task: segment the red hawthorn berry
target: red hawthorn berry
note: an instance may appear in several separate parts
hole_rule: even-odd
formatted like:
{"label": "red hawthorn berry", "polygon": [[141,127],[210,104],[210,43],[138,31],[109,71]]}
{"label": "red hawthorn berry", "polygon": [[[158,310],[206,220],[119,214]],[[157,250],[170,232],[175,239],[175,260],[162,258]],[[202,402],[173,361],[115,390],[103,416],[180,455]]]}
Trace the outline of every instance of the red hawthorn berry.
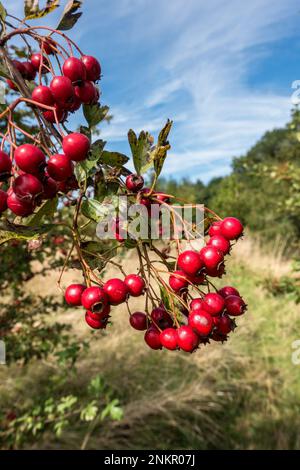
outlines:
{"label": "red hawthorn berry", "polygon": [[240,295],[237,289],[231,286],[224,286],[224,287],[218,290],[218,294],[225,298],[231,295],[240,296]]}
{"label": "red hawthorn berry", "polygon": [[7,177],[11,174],[12,167],[12,163],[10,158],[8,154],[1,150],[0,151],[0,178],[2,177],[5,179]]}
{"label": "red hawthorn berry", "polygon": [[159,204],[166,203],[164,204],[169,204],[170,202],[170,198],[168,196],[161,192],[155,192],[153,195]]}
{"label": "red hawthorn berry", "polygon": [[79,81],[86,80],[87,74],[87,72],[84,63],[79,59],[75,57],[69,57],[64,63],[62,68],[64,76],[68,77],[72,82],[77,82]]}
{"label": "red hawthorn berry", "polygon": [[128,294],[128,290],[127,286],[123,280],[116,278],[114,278],[109,280],[104,284],[103,288],[107,295],[109,299],[110,304],[113,305],[118,305],[122,303],[127,300]]}
{"label": "red hawthorn berry", "polygon": [[23,62],[23,66],[24,70],[23,74],[23,78],[30,81],[34,80],[36,75],[36,70],[34,66],[33,66],[31,62]]}
{"label": "red hawthorn berry", "polygon": [[98,98],[97,90],[93,82],[85,80],[79,85],[75,86],[75,94],[80,101],[85,104],[92,104],[96,102]]}
{"label": "red hawthorn berry", "polygon": [[65,299],[68,305],[73,306],[81,306],[81,296],[84,291],[86,288],[86,286],[81,284],[72,284],[66,289],[65,294]]}
{"label": "red hawthorn berry", "polygon": [[35,87],[32,93],[32,99],[37,102],[43,104],[47,106],[54,106],[55,100],[51,90],[48,86],[40,85],[36,87]]}
{"label": "red hawthorn berry", "polygon": [[13,185],[13,190],[16,195],[19,199],[23,201],[25,200],[29,202],[34,201],[37,196],[43,194],[43,186],[39,179],[37,179],[34,175],[28,174],[24,174],[19,176],[14,180]]}
{"label": "red hawthorn berry", "polygon": [[221,314],[224,309],[225,305],[225,302],[223,297],[216,293],[209,293],[204,296],[202,305],[205,310],[213,316],[216,316]]}
{"label": "red hawthorn berry", "polygon": [[82,304],[85,309],[90,310],[93,312],[102,312],[104,308],[106,308],[109,302],[108,296],[107,295],[103,288],[94,286],[86,289],[85,290],[82,294],[81,299]]}
{"label": "red hawthorn berry", "polygon": [[[56,123],[56,118],[59,123],[64,122],[67,118],[68,114],[67,111],[66,111],[56,104],[54,104],[55,112],[52,110],[43,111],[43,115],[46,120],[51,123]],[[55,114],[56,112],[56,116],[55,118]]]}
{"label": "red hawthorn berry", "polygon": [[198,274],[199,274],[199,272],[203,267],[203,263],[200,257],[199,253],[196,252],[191,250],[187,250],[185,251],[179,255],[178,260],[178,267],[183,271],[190,276],[194,276]]}
{"label": "red hawthorn berry", "polygon": [[173,328],[167,328],[160,333],[160,341],[163,347],[169,350],[176,350],[178,347],[178,341],[177,330]]}
{"label": "red hawthorn berry", "polygon": [[224,237],[221,235],[215,235],[210,238],[207,243],[207,246],[212,246],[216,248],[221,251],[224,255],[228,254],[230,251],[231,246],[229,241]]}
{"label": "red hawthorn berry", "polygon": [[16,91],[18,91],[18,87],[12,80],[8,79],[6,79],[6,82],[10,89]]}
{"label": "red hawthorn berry", "polygon": [[178,270],[177,270],[170,275],[169,280],[169,284],[172,289],[176,292],[178,292],[187,287],[188,287],[188,278],[186,273],[182,271]]}
{"label": "red hawthorn berry", "polygon": [[43,48],[45,53],[48,55],[50,55],[54,54],[56,47],[55,41],[52,38],[48,37],[47,39],[43,40],[42,45],[41,43],[41,48]]}
{"label": "red hawthorn berry", "polygon": [[157,307],[151,311],[151,318],[154,324],[158,326],[162,330],[172,326],[173,325],[173,321],[171,317],[167,311],[163,308],[161,307]]}
{"label": "red hawthorn berry", "polygon": [[216,330],[213,330],[210,336],[211,339],[217,342],[222,342],[222,343],[226,342],[228,338],[227,336],[220,333]]}
{"label": "red hawthorn berry", "polygon": [[208,233],[210,237],[212,237],[216,235],[221,235],[221,233],[220,226],[222,221],[217,221],[213,223],[212,224],[209,228]]}
{"label": "red hawthorn berry", "polygon": [[196,298],[192,300],[190,304],[190,310],[196,310],[203,309],[203,302],[202,298]]}
{"label": "red hawthorn berry", "polygon": [[198,347],[199,343],[199,338],[198,336],[189,325],[182,325],[177,331],[178,344],[179,348],[187,352],[192,352]]}
{"label": "red hawthorn berry", "polygon": [[144,178],[140,175],[135,174],[131,174],[127,176],[126,181],[125,183],[128,190],[133,192],[137,192],[141,190],[143,188],[144,182]]}
{"label": "red hawthorn berry", "polygon": [[206,268],[205,269],[206,274],[211,277],[215,277],[222,278],[222,276],[226,273],[225,268],[225,263],[223,262],[217,267],[212,269]]}
{"label": "red hawthorn berry", "polygon": [[26,74],[25,66],[24,68],[24,63],[20,61],[16,60],[13,60],[12,62],[14,67],[15,67],[22,76],[24,79],[24,75]]}
{"label": "red hawthorn berry", "polygon": [[215,317],[215,318],[217,321],[215,323],[217,333],[218,333],[225,336],[231,332],[234,328],[234,323],[230,318],[228,315],[224,314],[223,315],[219,317]]}
{"label": "red hawthorn berry", "polygon": [[31,55],[30,61],[32,65],[37,72],[39,72],[41,65],[41,73],[44,74],[48,72],[47,66],[48,68],[49,66],[49,62],[47,58],[41,54],[39,53],[35,53]]}
{"label": "red hawthorn berry", "polygon": [[237,316],[241,315],[246,311],[247,307],[247,306],[243,299],[239,296],[233,295],[229,296],[225,298],[225,303],[226,309],[228,314],[232,316]]}
{"label": "red hawthorn berry", "polygon": [[40,173],[43,169],[45,165],[45,156],[39,148],[34,145],[30,144],[24,144],[16,148],[14,155],[15,161],[20,170],[24,171],[25,173],[29,173],[35,175]]}
{"label": "red hawthorn berry", "polygon": [[106,305],[108,306],[104,307],[102,312],[101,313],[97,312],[93,312],[89,310],[86,312],[91,318],[95,320],[107,322],[110,312],[110,305]]}
{"label": "red hawthorn berry", "polygon": [[128,289],[130,295],[134,297],[137,297],[143,294],[145,289],[145,283],[144,279],[140,276],[135,274],[130,274],[125,277],[124,281]]}
{"label": "red hawthorn berry", "polygon": [[7,208],[7,200],[8,196],[6,192],[0,189],[0,214],[6,210]]}
{"label": "red hawthorn berry", "polygon": [[8,195],[7,201],[7,205],[10,210],[16,215],[22,217],[28,216],[28,215],[32,214],[34,210],[34,206],[32,202],[30,201],[24,200],[20,200],[12,190]]}
{"label": "red hawthorn berry", "polygon": [[195,285],[199,285],[204,283],[205,281],[205,274],[203,273],[199,273],[198,275],[194,276],[188,276],[189,281],[193,284]]}
{"label": "red hawthorn berry", "polygon": [[72,162],[69,157],[63,154],[56,154],[51,156],[48,162],[47,166],[47,170],[50,177],[57,181],[65,181],[73,175],[73,166]]}
{"label": "red hawthorn berry", "polygon": [[64,153],[72,160],[78,162],[76,161],[81,161],[86,159],[90,148],[90,141],[86,135],[82,134],[77,132],[66,135],[63,139],[62,145]]}
{"label": "red hawthorn berry", "polygon": [[145,331],[144,339],[147,345],[152,349],[157,350],[162,349],[162,346],[160,338],[160,333],[158,329],[153,325],[150,325],[146,332]]}
{"label": "red hawthorn berry", "polygon": [[220,227],[221,233],[225,238],[229,240],[233,240],[238,239],[241,235],[242,237],[243,231],[244,229],[242,224],[237,218],[231,217],[227,217],[222,220]]}
{"label": "red hawthorn berry", "polygon": [[107,325],[108,320],[108,316],[104,319],[95,319],[91,317],[88,311],[87,311],[85,315],[85,318],[86,322],[91,328],[96,329],[105,329]]}
{"label": "red hawthorn berry", "polygon": [[130,315],[129,320],[130,324],[133,328],[137,330],[142,331],[147,329],[147,316],[145,313],[141,312],[134,312],[134,313]]}
{"label": "red hawthorn berry", "polygon": [[223,261],[224,257],[222,252],[216,248],[212,246],[205,246],[200,250],[200,254],[199,254],[202,265],[209,269],[214,269],[218,267]]}
{"label": "red hawthorn berry", "polygon": [[42,199],[48,200],[49,199],[53,199],[56,195],[58,191],[58,186],[56,181],[50,177],[46,177],[43,181],[43,187],[44,189],[42,195]]}
{"label": "red hawthorn berry", "polygon": [[212,317],[209,313],[204,310],[192,310],[189,315],[188,319],[188,323],[189,325],[198,335],[203,336],[207,336],[211,333],[213,326],[213,321]]}
{"label": "red hawthorn berry", "polygon": [[100,64],[98,60],[92,56],[85,55],[81,57],[81,59],[85,67],[87,75],[87,80],[94,81],[96,81],[100,79],[101,73],[101,68]]}
{"label": "red hawthorn berry", "polygon": [[68,109],[73,104],[75,91],[71,81],[68,77],[62,76],[55,76],[52,80],[50,84],[50,88],[56,102],[60,107],[64,109]]}
{"label": "red hawthorn berry", "polygon": [[79,98],[75,95],[74,97],[74,101],[72,105],[69,107],[68,111],[72,113],[73,113],[78,110],[81,106],[82,103],[81,102]]}

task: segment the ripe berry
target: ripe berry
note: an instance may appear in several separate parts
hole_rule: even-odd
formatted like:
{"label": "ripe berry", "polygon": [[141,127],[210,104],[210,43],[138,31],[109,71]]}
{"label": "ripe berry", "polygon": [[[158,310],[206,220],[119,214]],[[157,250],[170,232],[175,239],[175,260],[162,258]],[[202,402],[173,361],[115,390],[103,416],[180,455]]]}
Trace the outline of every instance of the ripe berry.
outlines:
{"label": "ripe berry", "polygon": [[199,338],[197,335],[190,326],[183,325],[177,330],[178,344],[179,348],[187,352],[192,352],[198,347],[199,343]]}
{"label": "ripe berry", "polygon": [[221,233],[226,239],[231,240],[238,239],[243,233],[243,226],[241,222],[236,218],[232,217],[228,217],[224,219],[223,220],[220,226]]}
{"label": "ripe berry", "polygon": [[213,269],[217,268],[220,263],[223,262],[223,253],[219,250],[216,248],[212,246],[204,246],[200,251],[200,258],[201,262],[205,265],[205,267],[209,269]]}
{"label": "ripe berry", "polygon": [[170,198],[166,195],[163,193],[159,192],[155,192],[154,196],[157,201],[160,205],[160,203],[164,203],[169,204],[170,202]]}
{"label": "ripe berry", "polygon": [[63,140],[62,145],[64,153],[73,161],[81,161],[87,158],[87,155],[90,149],[90,140],[84,134],[78,133],[71,133],[64,137]]}
{"label": "ripe berry", "polygon": [[225,304],[227,312],[229,315],[236,316],[242,315],[246,310],[247,307],[243,299],[239,296],[233,295],[231,295],[225,298]]}
{"label": "ripe berry", "polygon": [[0,189],[0,213],[4,212],[7,208],[7,200],[8,196],[6,192]]}
{"label": "ripe berry", "polygon": [[89,312],[86,312],[85,317],[86,322],[91,328],[96,329],[101,329],[106,328],[108,319],[106,316],[106,319],[96,319],[92,318],[89,314]]}
{"label": "ripe berry", "polygon": [[12,163],[10,158],[8,154],[7,154],[1,150],[0,151],[0,179],[5,179],[10,175],[12,167]]}
{"label": "ripe berry", "polygon": [[80,99],[79,99],[75,94],[73,103],[68,109],[68,111],[72,113],[78,110],[81,106],[81,104],[82,104]]}
{"label": "ripe berry", "polygon": [[[43,111],[43,115],[46,120],[51,123],[56,123],[56,118],[59,123],[65,121],[67,117],[67,111],[66,111],[56,104],[54,105],[55,111],[55,112],[51,110]],[[55,118],[55,114],[56,112],[56,116]]]}
{"label": "ripe berry", "polygon": [[196,298],[192,300],[190,304],[190,310],[196,310],[203,309],[203,302],[202,298]]}
{"label": "ripe berry", "polygon": [[80,306],[81,304],[81,296],[83,292],[86,288],[86,286],[81,284],[72,284],[66,289],[65,294],[65,299],[68,305],[73,306]]}
{"label": "ripe berry", "polygon": [[103,288],[107,295],[109,299],[110,304],[113,305],[118,305],[125,301],[127,299],[128,293],[128,289],[125,283],[121,280],[117,278],[114,278],[109,280],[104,284]]}
{"label": "ripe berry", "polygon": [[32,93],[32,99],[37,102],[48,106],[53,106],[55,101],[51,90],[48,86],[40,85],[36,87],[35,87]]}
{"label": "ripe berry", "polygon": [[101,73],[101,68],[100,64],[97,59],[92,56],[89,56],[85,55],[80,58],[85,66],[86,71],[87,75],[87,80],[96,81],[100,79]]}
{"label": "ripe berry", "polygon": [[54,180],[59,181],[64,181],[71,177],[73,173],[73,165],[70,159],[66,155],[62,154],[56,154],[51,156],[48,162],[47,166],[47,170],[49,174]]}
{"label": "ripe berry", "polygon": [[29,215],[33,213],[34,207],[32,203],[32,202],[25,200],[20,200],[12,190],[9,195],[8,193],[7,204],[8,208],[16,215],[22,217],[24,217]]}
{"label": "ripe berry", "polygon": [[14,67],[15,67],[22,76],[23,78],[25,73],[25,70],[24,63],[17,60],[13,60],[12,62]]}
{"label": "ripe berry", "polygon": [[35,79],[36,74],[36,70],[34,66],[33,66],[31,62],[23,62],[23,66],[24,70],[23,75],[22,73],[24,79],[31,81]]}
{"label": "ripe berry", "polygon": [[135,274],[130,274],[125,277],[124,281],[128,289],[130,295],[134,297],[138,297],[138,296],[142,295],[145,289],[145,283],[144,279],[140,276]]}
{"label": "ripe berry", "polygon": [[131,174],[127,176],[126,181],[126,186],[129,191],[136,192],[142,189],[144,184],[144,178],[140,175],[135,174]]}
{"label": "ripe berry", "polygon": [[160,333],[156,327],[152,325],[151,324],[145,333],[144,338],[144,339],[148,346],[153,349],[155,350],[162,349],[162,345],[160,339]]}
{"label": "ripe berry", "polygon": [[109,317],[110,309],[110,305],[106,305],[108,306],[104,307],[101,313],[97,312],[93,312],[89,310],[87,312],[90,317],[95,320],[102,321],[107,321],[107,320]]}
{"label": "ripe berry", "polygon": [[43,56],[39,53],[33,53],[30,59],[32,65],[37,72],[39,72],[40,68],[40,67],[42,64],[41,73],[47,73],[47,66],[49,66],[49,62],[47,58]]}
{"label": "ripe berry", "polygon": [[171,317],[165,309],[161,307],[156,307],[158,308],[153,309],[151,313],[151,318],[155,326],[156,324],[160,329],[164,329],[173,325],[173,321]]}
{"label": "ripe berry", "polygon": [[224,287],[218,290],[218,294],[225,298],[231,295],[240,296],[240,295],[237,289],[231,286],[224,286]]}
{"label": "ripe berry", "polygon": [[15,161],[19,169],[27,173],[34,174],[39,174],[43,168],[45,164],[45,156],[39,148],[34,145],[30,144],[23,144],[15,149],[14,155]]}
{"label": "ripe berry", "polygon": [[87,104],[91,104],[96,102],[97,100],[97,93],[96,88],[93,82],[89,81],[84,81],[80,84],[81,85],[75,86],[75,95],[79,98],[82,103]]}
{"label": "ripe berry", "polygon": [[225,268],[225,263],[223,262],[217,267],[212,269],[206,268],[205,269],[206,274],[211,277],[217,277],[222,278],[222,276],[226,273]]}
{"label": "ripe berry", "polygon": [[196,252],[191,250],[187,250],[185,251],[179,255],[178,260],[178,267],[187,274],[191,276],[194,276],[199,273],[199,272],[203,266],[203,262],[201,260],[200,255]]}
{"label": "ripe berry", "polygon": [[100,287],[93,286],[86,289],[85,290],[82,294],[81,298],[81,302],[84,308],[93,312],[102,312],[104,308],[108,305],[109,300],[107,295],[105,291]]}
{"label": "ripe berry", "polygon": [[198,275],[194,276],[188,276],[189,281],[193,284],[195,285],[199,285],[204,283],[205,279],[205,277],[204,273],[199,273]]}
{"label": "ripe berry", "polygon": [[177,349],[178,345],[178,341],[177,330],[173,328],[167,328],[160,333],[160,341],[163,347],[167,348],[165,349],[173,350]]}
{"label": "ripe berry", "polygon": [[34,175],[28,174],[24,174],[19,176],[14,180],[13,185],[13,190],[18,198],[21,200],[25,200],[29,202],[34,201],[38,195],[42,194],[43,190],[43,186],[39,179],[37,179]]}
{"label": "ripe berry", "polygon": [[227,342],[227,336],[220,333],[216,330],[213,330],[213,331],[210,337],[213,340],[217,342],[222,342],[223,344],[226,340]]}
{"label": "ripe berry", "polygon": [[217,334],[218,333],[222,335],[226,335],[228,334],[234,329],[235,325],[228,315],[225,314],[219,317],[215,317],[217,321],[215,322]]}
{"label": "ripe berry", "polygon": [[216,248],[221,251],[224,255],[229,253],[230,251],[231,246],[229,241],[224,237],[221,235],[215,235],[208,240],[207,246],[212,246]]}
{"label": "ripe berry", "polygon": [[50,177],[46,177],[43,181],[43,187],[44,189],[42,195],[42,199],[53,199],[56,195],[58,191],[58,186],[55,180]]}
{"label": "ripe berry", "polygon": [[64,76],[68,77],[72,82],[83,81],[81,80],[86,80],[87,73],[86,70],[85,66],[81,60],[75,57],[69,57],[64,63],[62,68]]}
{"label": "ripe berry", "polygon": [[208,233],[210,237],[221,234],[220,226],[222,221],[215,221],[209,228]]}
{"label": "ripe berry", "polygon": [[203,309],[205,310],[213,316],[217,316],[217,315],[221,314],[225,306],[225,302],[223,297],[216,293],[209,293],[204,296],[203,301]]}
{"label": "ripe berry", "polygon": [[73,104],[74,100],[74,88],[71,81],[68,77],[62,76],[55,76],[50,84],[50,88],[57,104],[62,108],[67,109]]}
{"label": "ripe berry", "polygon": [[147,317],[145,313],[141,312],[133,312],[135,313],[131,314],[129,318],[130,324],[133,328],[137,330],[142,331],[147,329]]}
{"label": "ripe berry", "polygon": [[169,280],[169,284],[172,289],[176,292],[178,292],[187,287],[188,285],[187,274],[182,271],[178,270],[176,271],[170,275]]}
{"label": "ripe berry", "polygon": [[213,321],[212,317],[209,313],[204,310],[192,310],[189,315],[188,319],[189,325],[195,332],[201,336],[207,336],[211,333],[213,326]]}
{"label": "ripe berry", "polygon": [[44,40],[42,45],[41,48],[43,47],[44,50],[46,54],[50,55],[54,53],[55,51],[56,46],[54,40],[50,37],[45,40]]}
{"label": "ripe berry", "polygon": [[6,79],[6,82],[11,90],[18,91],[18,87],[12,80],[8,79]]}

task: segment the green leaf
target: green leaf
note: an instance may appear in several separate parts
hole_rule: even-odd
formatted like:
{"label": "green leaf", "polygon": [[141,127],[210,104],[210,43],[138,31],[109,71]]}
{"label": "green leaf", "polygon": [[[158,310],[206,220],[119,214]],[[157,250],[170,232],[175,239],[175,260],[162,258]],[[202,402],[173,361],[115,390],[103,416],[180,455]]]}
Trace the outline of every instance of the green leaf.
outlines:
{"label": "green leaf", "polygon": [[13,224],[8,221],[0,223],[0,245],[8,241],[13,239],[26,240],[30,240],[34,239],[39,238],[39,236],[50,231],[54,226],[53,224],[38,226],[40,227],[29,227],[21,225]]}
{"label": "green leaf", "polygon": [[99,169],[95,176],[94,185],[94,195],[95,199],[99,201],[103,200],[106,195],[107,189],[107,187],[104,174],[102,169]]}
{"label": "green leaf", "polygon": [[42,18],[53,11],[58,7],[59,7],[59,0],[47,0],[46,5],[44,8],[40,9],[38,0],[25,0],[24,7],[25,20],[32,19]]}
{"label": "green leaf", "polygon": [[91,140],[91,131],[88,127],[84,126],[80,126],[79,131],[82,135],[83,134]]}
{"label": "green leaf", "polygon": [[165,126],[160,132],[158,139],[158,143],[153,150],[150,157],[153,162],[155,172],[157,177],[159,176],[162,170],[167,154],[167,152],[171,147],[167,139],[173,123],[172,121],[168,120]]}
{"label": "green leaf", "polygon": [[149,170],[153,164],[151,160],[151,156],[150,152],[153,141],[153,137],[147,132],[141,131],[138,138],[131,128],[128,133],[128,140],[132,151],[133,161],[137,174],[142,174]]}
{"label": "green leaf", "polygon": [[88,158],[92,160],[96,160],[100,159],[101,156],[104,148],[107,142],[101,139],[99,139],[92,143],[90,150]]}
{"label": "green leaf", "polygon": [[5,34],[6,29],[5,22],[6,17],[7,13],[2,3],[0,1],[0,31],[1,35]]}
{"label": "green leaf", "polygon": [[67,4],[64,10],[58,25],[56,29],[64,31],[71,29],[76,23],[79,18],[81,17],[82,13],[83,12],[77,12],[77,11],[80,7],[81,9],[82,1],[76,0],[70,0]]}
{"label": "green leaf", "polygon": [[160,287],[160,296],[162,300],[163,305],[164,305],[167,310],[171,310],[170,304],[170,300],[166,289],[161,284]]}
{"label": "green leaf", "polygon": [[102,106],[101,107],[99,103],[91,105],[83,105],[83,113],[86,120],[90,128],[99,124],[105,118],[109,111],[109,107],[107,106]]}
{"label": "green leaf", "polygon": [[11,79],[11,76],[9,71],[7,67],[2,58],[1,57],[0,64],[0,76],[4,77],[5,78]]}
{"label": "green leaf", "polygon": [[35,213],[34,213],[30,216],[26,218],[25,223],[26,226],[38,226],[41,222],[43,218],[47,216],[50,218],[53,216],[57,208],[58,200],[57,196],[54,199],[48,200],[41,205]]}
{"label": "green leaf", "polygon": [[80,415],[80,419],[83,421],[88,421],[86,422],[92,421],[96,418],[98,411],[98,407],[95,400],[94,400],[88,404],[87,405],[86,407],[82,409]]}
{"label": "green leaf", "polygon": [[107,217],[110,212],[110,208],[104,202],[100,202],[94,199],[87,199],[89,200],[84,200],[81,206],[81,210],[83,215],[88,218],[96,222],[98,222],[106,217]]}
{"label": "green leaf", "polygon": [[103,151],[101,157],[101,162],[111,166],[114,167],[121,167],[129,161],[129,158],[125,155],[121,153],[117,152]]}

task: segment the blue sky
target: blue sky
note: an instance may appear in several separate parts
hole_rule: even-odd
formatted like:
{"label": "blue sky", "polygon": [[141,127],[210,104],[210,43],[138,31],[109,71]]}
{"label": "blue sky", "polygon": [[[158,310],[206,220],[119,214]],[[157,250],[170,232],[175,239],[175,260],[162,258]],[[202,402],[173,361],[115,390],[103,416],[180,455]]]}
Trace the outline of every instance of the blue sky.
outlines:
{"label": "blue sky", "polygon": [[[288,120],[291,108],[291,83],[300,78],[300,4],[295,0],[209,0],[84,0],[83,16],[69,34],[78,42],[85,53],[97,56],[102,64],[103,76],[101,84],[103,104],[109,104],[114,118],[111,124],[103,126],[102,135],[109,143],[108,148],[130,153],[127,142],[127,132],[130,127],[137,131],[144,129],[156,135],[167,118],[175,120],[170,140],[172,145],[164,172],[164,176],[199,178],[206,182],[213,177],[229,173],[232,157],[240,155],[249,149],[265,131],[285,124]],[[23,0],[14,0],[10,8],[16,14],[22,15]],[[58,12],[41,21],[54,27]]]}

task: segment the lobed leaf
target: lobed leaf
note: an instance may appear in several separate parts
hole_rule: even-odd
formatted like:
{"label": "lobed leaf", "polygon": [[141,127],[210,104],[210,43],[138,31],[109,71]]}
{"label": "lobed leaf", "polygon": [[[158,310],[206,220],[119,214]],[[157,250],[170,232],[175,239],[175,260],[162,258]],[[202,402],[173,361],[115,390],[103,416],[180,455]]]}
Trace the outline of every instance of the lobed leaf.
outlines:
{"label": "lobed leaf", "polygon": [[81,7],[82,3],[82,1],[78,0],[70,0],[67,4],[60,19],[59,23],[56,29],[64,31],[71,29],[76,23],[81,16],[83,12],[77,12],[77,10]]}

